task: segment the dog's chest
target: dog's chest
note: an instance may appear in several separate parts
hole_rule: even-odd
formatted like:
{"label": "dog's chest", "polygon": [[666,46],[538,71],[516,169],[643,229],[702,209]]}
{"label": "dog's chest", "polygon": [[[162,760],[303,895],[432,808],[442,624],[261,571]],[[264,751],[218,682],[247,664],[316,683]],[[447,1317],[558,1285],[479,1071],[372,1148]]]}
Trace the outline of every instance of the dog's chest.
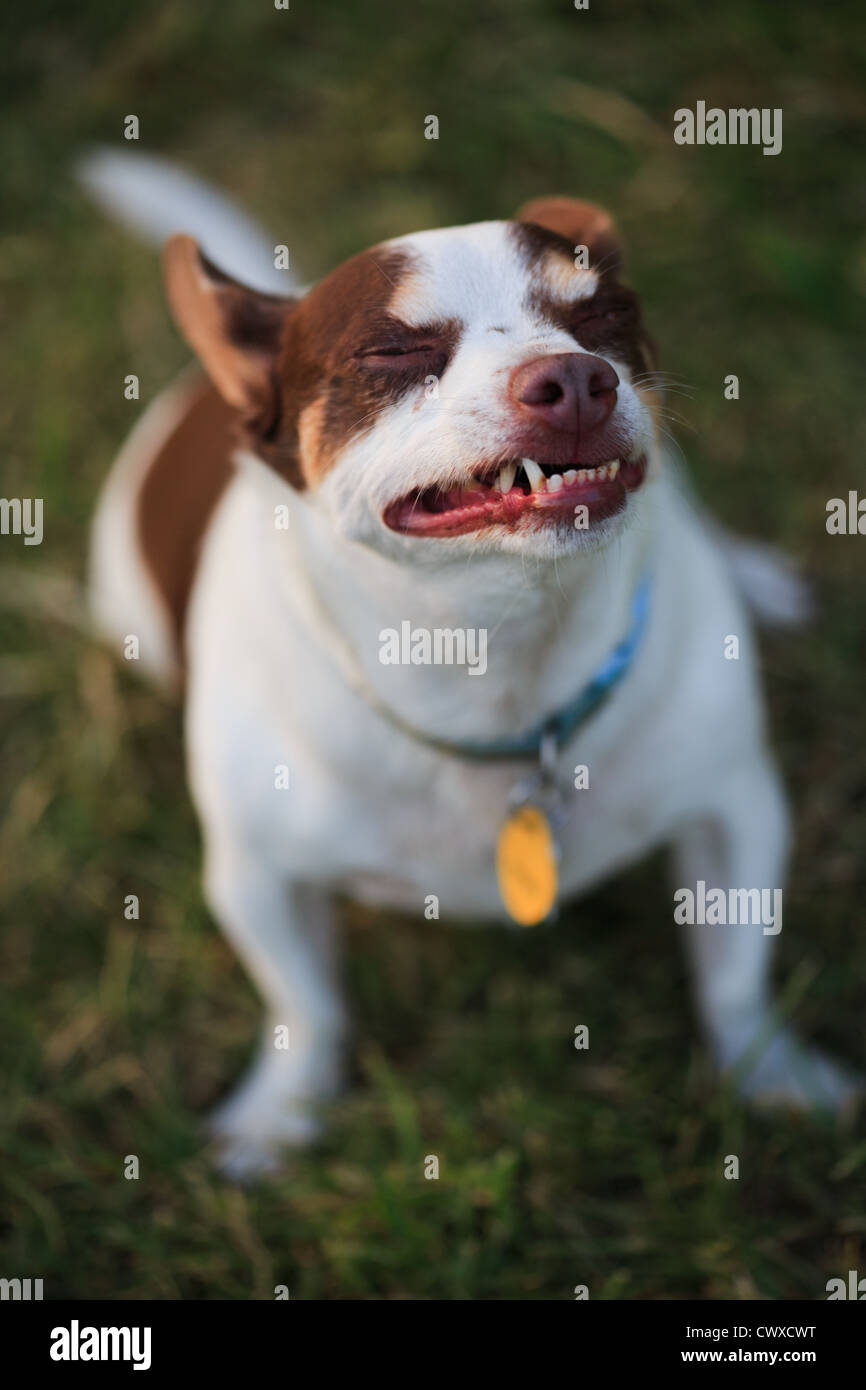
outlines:
{"label": "dog's chest", "polygon": [[[396,730],[335,680],[333,670],[308,653],[303,680],[298,680],[302,655],[294,654],[294,679],[276,678],[238,657],[199,684],[190,725],[193,779],[201,809],[211,808],[289,878],[308,879],[370,902],[423,913],[434,898],[440,919],[503,918],[495,870],[496,845],[516,787],[535,771],[532,762],[478,762],[435,753]],[[667,762],[675,730],[647,741],[635,722],[609,706],[558,756],[557,783],[563,814],[559,830],[561,898],[574,897],[635,859],[662,839],[678,808],[668,804],[661,789],[671,784]],[[287,693],[278,704],[271,699],[274,688]]]}
{"label": "dog's chest", "polygon": [[[304,764],[299,770],[305,815],[287,814],[284,843],[300,861],[340,889],[361,900],[421,912],[434,900],[440,917],[492,918],[504,916],[495,874],[496,845],[513,791],[534,772],[527,763],[486,764],[439,756],[410,746],[400,749],[392,732],[371,727],[359,735],[356,760]],[[557,785],[562,817],[559,829],[561,896],[572,897],[643,852],[661,826],[662,814],[655,797],[635,796],[634,764],[628,786],[614,765],[606,766],[601,748],[592,749],[592,763],[599,776],[586,787],[583,773],[577,775],[580,741],[559,758]]]}

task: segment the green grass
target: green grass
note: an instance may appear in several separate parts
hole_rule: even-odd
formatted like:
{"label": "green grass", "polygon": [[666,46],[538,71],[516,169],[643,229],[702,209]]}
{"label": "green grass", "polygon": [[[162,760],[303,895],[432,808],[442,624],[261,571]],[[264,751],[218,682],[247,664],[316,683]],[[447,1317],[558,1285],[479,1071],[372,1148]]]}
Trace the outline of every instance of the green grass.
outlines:
{"label": "green grass", "polygon": [[[178,713],[126,678],[80,631],[78,594],[93,496],[138,408],[122,399],[123,375],[135,370],[149,400],[187,358],[165,312],[155,258],[85,205],[67,172],[88,140],[118,141],[126,113],[140,115],[143,147],[184,160],[237,194],[275,230],[310,277],[374,240],[430,225],[507,215],[530,195],[563,191],[605,202],[619,217],[665,368],[693,386],[680,435],[700,491],[726,523],[783,544],[815,574],[823,609],[814,628],[764,645],[776,745],[795,801],[798,834],[777,973],[799,1028],[831,1050],[864,1066],[866,759],[862,729],[864,540],[825,535],[825,500],[865,484],[860,342],[866,274],[862,195],[864,29],[859,4],[658,4],[478,3],[312,5],[137,3],[85,0],[74,9],[44,0],[3,17],[0,146],[6,219],[0,248],[3,312],[2,495],[44,497],[46,533],[41,549],[0,538],[0,685],[2,700],[0,1042],[2,1050],[0,1274],[44,1277],[46,1297],[269,1298],[281,1282],[298,1298],[569,1298],[579,1282],[596,1298],[823,1298],[826,1279],[866,1265],[866,1132],[787,1117],[753,1118],[712,1087],[689,1012],[662,861],[646,864],[568,912],[555,928],[521,935],[346,912],[356,1071],[320,1146],[267,1186],[242,1192],[213,1175],[196,1123],[242,1067],[258,1025],[258,1003],[199,900],[199,837],[184,789]],[[784,152],[773,159],[752,148],[677,149],[670,138],[673,109],[696,102],[784,108]],[[140,894],[141,921],[124,921],[124,895]],[[590,1053],[573,1051],[573,1028],[590,1025]],[[739,375],[741,400],[723,400],[722,377]],[[440,115],[440,141],[421,138],[426,114]],[[741,1156],[741,1180],[723,1180],[727,1153]],[[128,1153],[142,1161],[137,1183],[121,1177]],[[439,1156],[440,1181],[424,1181],[425,1155]]]}

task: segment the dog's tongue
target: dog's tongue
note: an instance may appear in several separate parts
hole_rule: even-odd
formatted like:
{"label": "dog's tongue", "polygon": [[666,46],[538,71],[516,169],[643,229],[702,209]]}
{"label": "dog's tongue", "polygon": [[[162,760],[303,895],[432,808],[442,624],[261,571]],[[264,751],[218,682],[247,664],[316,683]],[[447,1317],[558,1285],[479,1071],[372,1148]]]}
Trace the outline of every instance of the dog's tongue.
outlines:
{"label": "dog's tongue", "polygon": [[444,512],[474,505],[483,505],[488,495],[488,491],[476,485],[462,488],[453,488],[441,494],[435,496],[430,500],[429,510],[436,512]]}

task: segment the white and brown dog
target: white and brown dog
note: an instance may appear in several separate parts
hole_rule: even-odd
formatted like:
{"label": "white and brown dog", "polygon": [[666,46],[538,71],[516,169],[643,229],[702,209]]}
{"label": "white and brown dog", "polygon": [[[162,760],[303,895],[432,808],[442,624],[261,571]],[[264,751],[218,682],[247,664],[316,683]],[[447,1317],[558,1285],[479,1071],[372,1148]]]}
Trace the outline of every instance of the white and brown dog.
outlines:
{"label": "white and brown dog", "polygon": [[[142,666],[185,689],[189,780],[204,830],[207,901],[264,995],[268,1020],[252,1072],[214,1120],[227,1172],[247,1176],[275,1164],[280,1148],[315,1133],[315,1104],[337,1087],[344,1012],[335,978],[334,893],[420,912],[434,897],[445,920],[505,918],[495,868],[496,845],[516,787],[542,749],[545,792],[558,795],[559,899],[571,899],[662,844],[674,847],[674,886],[725,900],[782,888],[788,838],[786,807],[767,744],[744,590],[770,610],[798,601],[785,573],[757,551],[724,542],[679,485],[661,444],[652,351],[635,294],[620,280],[620,247],[610,219],[596,207],[561,197],[529,204],[515,218],[403,236],[355,256],[306,293],[279,296],[239,283],[245,250],[273,264],[273,252],[216,195],[151,161],[101,155],[84,172],[100,199],[152,231],[195,232],[170,239],[165,258],[168,297],[178,325],[208,373],[173,385],[151,405],[114,467],[98,509],[93,540],[93,595],[99,626],[116,640],[138,636]],[[711,914],[684,927],[700,1015],[716,1061],[751,1097],[840,1106],[857,1083],[773,1020],[767,972],[779,915],[734,924]],[[413,658],[382,663],[382,633],[419,633],[485,633],[484,671]],[[288,1025],[289,1050],[274,1045],[278,1027]],[[725,659],[730,636],[739,638],[739,659]]]}

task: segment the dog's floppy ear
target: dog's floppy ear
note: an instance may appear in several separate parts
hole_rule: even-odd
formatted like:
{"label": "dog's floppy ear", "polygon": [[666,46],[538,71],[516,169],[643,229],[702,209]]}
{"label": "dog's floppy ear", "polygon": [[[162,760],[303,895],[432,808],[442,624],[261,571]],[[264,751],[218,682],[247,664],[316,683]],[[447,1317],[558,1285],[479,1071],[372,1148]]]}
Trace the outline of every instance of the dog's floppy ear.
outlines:
{"label": "dog's floppy ear", "polygon": [[550,196],[531,200],[518,210],[516,220],[539,225],[568,239],[573,246],[584,245],[588,248],[591,263],[605,270],[616,271],[622,264],[622,246],[613,221],[608,213],[596,205],[564,196]]}
{"label": "dog's floppy ear", "polygon": [[177,234],[168,241],[164,254],[164,273],[169,302],[178,327],[199,358],[223,398],[241,412],[248,424],[265,434],[275,416],[278,404],[276,371],[283,328],[295,300],[276,297],[246,287],[225,274],[207,260],[192,237]]}

